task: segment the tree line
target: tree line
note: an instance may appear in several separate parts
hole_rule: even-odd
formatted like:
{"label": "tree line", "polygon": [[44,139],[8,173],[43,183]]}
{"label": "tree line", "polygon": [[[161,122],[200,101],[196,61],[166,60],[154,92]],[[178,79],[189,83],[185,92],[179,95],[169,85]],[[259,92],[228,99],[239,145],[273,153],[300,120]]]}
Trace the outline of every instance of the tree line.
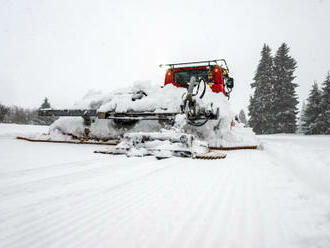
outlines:
{"label": "tree line", "polygon": [[300,132],[306,134],[330,134],[330,74],[329,71],[322,85],[321,90],[316,82],[312,85],[312,89],[310,90],[309,95],[307,99],[307,103],[303,103],[302,109],[300,115]]}
{"label": "tree line", "polygon": [[330,134],[330,78],[329,73],[323,84],[322,90],[319,90],[318,86],[315,82],[305,105],[303,103],[303,108],[300,114],[299,122],[297,124],[298,104],[298,99],[296,91],[297,84],[293,82],[295,78],[294,72],[297,67],[297,63],[295,59],[289,55],[289,48],[285,42],[278,49],[273,57],[271,49],[266,43],[261,50],[261,56],[251,87],[253,90],[253,94],[250,98],[248,108],[250,117],[248,123],[257,134],[294,133],[298,131],[307,134]]}
{"label": "tree line", "polygon": [[49,108],[51,107],[50,103],[49,103],[47,98],[45,98],[39,109],[32,109],[24,108],[16,106],[6,106],[0,103],[0,123],[12,123],[21,124],[42,125],[50,125],[57,118],[51,117],[46,117],[38,116],[38,110],[40,109]]}
{"label": "tree line", "polygon": [[257,134],[290,133],[294,133],[296,130],[296,116],[298,112],[297,107],[298,102],[295,90],[298,85],[293,82],[295,76],[293,75],[296,68],[296,60],[289,55],[289,48],[284,42],[278,49],[274,57],[272,56],[270,47],[265,44],[262,49],[261,54],[261,58],[255,74],[254,81],[251,86],[254,91],[253,96],[250,97],[250,102],[248,107],[250,119],[249,120],[249,124]]}

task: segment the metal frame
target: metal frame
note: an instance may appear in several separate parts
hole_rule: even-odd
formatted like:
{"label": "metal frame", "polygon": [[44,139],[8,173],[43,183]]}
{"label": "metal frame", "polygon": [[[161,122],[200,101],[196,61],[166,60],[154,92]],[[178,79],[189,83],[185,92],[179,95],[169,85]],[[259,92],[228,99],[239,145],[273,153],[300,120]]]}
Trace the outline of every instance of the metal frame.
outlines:
{"label": "metal frame", "polygon": [[212,64],[210,63],[215,63],[217,65],[219,61],[223,62],[228,72],[229,72],[229,69],[225,59],[216,59],[214,60],[199,61],[189,62],[178,63],[168,64],[160,64],[159,67],[164,67],[166,66],[172,68],[170,69],[174,69],[177,66],[184,65],[201,64],[207,64],[209,66]]}
{"label": "metal frame", "polygon": [[[64,109],[60,110],[54,109],[41,109],[38,111],[38,115],[41,116],[63,116],[82,117],[83,119],[85,127],[86,126],[90,126],[92,122],[92,118],[97,116],[97,110],[95,109]],[[90,132],[87,130],[85,130],[85,132]]]}
{"label": "metal frame", "polygon": [[[182,114],[182,112],[134,112],[118,113],[110,111],[104,112],[97,112],[97,110],[93,109],[77,110],[79,109],[70,109],[58,110],[48,109],[42,110],[42,109],[37,113],[41,116],[66,116],[81,117],[85,120],[89,122],[91,117],[96,117],[99,119],[103,119],[126,120],[174,120],[177,114]],[[201,113],[194,117],[187,118],[190,120],[204,120],[209,119],[213,120],[218,119],[219,115],[219,109],[214,113]]]}
{"label": "metal frame", "polygon": [[[98,118],[101,119],[105,119],[124,120],[174,120],[177,114],[182,114],[182,112],[150,112],[135,112],[117,113],[109,111],[104,113],[100,112],[98,114]],[[219,115],[219,109],[214,113],[201,113],[194,117],[188,117],[188,120],[214,120],[218,119]]]}
{"label": "metal frame", "polygon": [[41,116],[75,116],[88,117],[92,117],[97,115],[97,110],[95,109],[63,109],[59,110],[55,109],[41,109],[38,111],[38,115]]}

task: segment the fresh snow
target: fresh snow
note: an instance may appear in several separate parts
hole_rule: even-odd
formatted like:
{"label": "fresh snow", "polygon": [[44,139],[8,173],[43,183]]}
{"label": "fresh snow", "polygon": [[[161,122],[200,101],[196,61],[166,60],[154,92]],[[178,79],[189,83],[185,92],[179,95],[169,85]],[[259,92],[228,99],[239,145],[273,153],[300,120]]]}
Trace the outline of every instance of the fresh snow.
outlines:
{"label": "fresh snow", "polygon": [[30,136],[39,135],[47,132],[49,127],[47,126],[27,125],[12,124],[8,124],[0,123],[0,138],[14,138],[18,136]]}
{"label": "fresh snow", "polygon": [[198,160],[179,158],[157,160],[153,157],[131,158],[92,153],[96,150],[104,150],[106,146],[44,143],[32,143],[13,139],[17,135],[28,135],[47,131],[47,127],[0,124],[0,247],[194,247],[330,247],[330,137],[324,136],[271,135],[259,137],[263,144],[263,150],[244,150],[227,152],[227,158],[220,160]]}

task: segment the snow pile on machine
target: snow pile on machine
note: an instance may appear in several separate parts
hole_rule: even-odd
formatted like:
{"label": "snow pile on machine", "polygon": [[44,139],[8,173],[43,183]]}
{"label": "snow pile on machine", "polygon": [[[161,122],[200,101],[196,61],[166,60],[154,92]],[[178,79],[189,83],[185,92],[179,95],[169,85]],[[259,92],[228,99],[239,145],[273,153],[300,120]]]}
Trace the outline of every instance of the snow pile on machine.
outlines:
{"label": "snow pile on machine", "polygon": [[[88,131],[88,136],[86,136],[86,127],[83,118],[71,117],[61,117],[50,126],[49,133],[34,138],[49,140],[90,140],[108,142],[115,141],[119,143],[112,153],[118,154],[123,153],[129,156],[137,156],[154,155],[160,158],[178,155],[192,157],[207,152],[209,148],[220,148],[254,146],[258,146],[259,142],[250,128],[244,128],[239,125],[231,126],[235,115],[231,112],[228,100],[223,94],[215,94],[207,86],[203,99],[195,97],[198,107],[205,112],[219,110],[219,119],[210,119],[204,126],[194,126],[187,124],[187,120],[180,115],[175,117],[175,121],[163,120],[146,120],[142,118],[114,120],[108,119],[92,118]],[[96,109],[98,114],[109,112],[120,114],[139,112],[152,113],[176,113],[182,111],[183,96],[188,90],[170,85],[164,87],[154,86],[147,82],[138,82],[131,87],[115,91],[108,94],[94,91],[89,92],[82,100],[75,103],[71,109]]]}
{"label": "snow pile on machine", "polygon": [[[105,94],[99,91],[91,91],[79,101],[74,104],[71,109],[97,109],[98,113],[103,113],[108,111],[112,111],[118,113],[125,113],[129,111],[142,112],[155,112],[166,113],[179,112],[182,100],[182,96],[187,90],[170,85],[163,88],[157,86],[153,86],[147,81],[145,82],[136,82],[132,87],[126,88]],[[124,121],[108,120],[95,118],[90,127],[89,137],[97,140],[120,139],[126,132],[157,132],[168,124],[166,121],[162,122],[149,120],[137,121]],[[50,126],[49,138],[58,138],[58,135],[64,133],[74,137],[84,137],[85,133],[85,127],[82,118],[70,117],[61,117]],[[143,91],[146,95],[141,94]]]}
{"label": "snow pile on machine", "polygon": [[169,129],[162,129],[158,132],[148,132],[128,133],[124,134],[122,141],[112,150],[112,154],[125,154],[130,157],[133,156],[143,157],[152,155],[159,159],[168,158],[173,156],[182,157],[195,157],[201,154],[205,154],[209,151],[207,143],[199,140],[192,134],[183,133],[183,128],[186,123],[185,116],[183,115],[177,115],[176,117],[174,126]]}
{"label": "snow pile on machine", "polygon": [[114,154],[125,154],[130,157],[132,156],[136,156],[140,157],[153,155],[157,158],[166,158],[174,156],[183,157],[193,157],[198,154],[203,154],[208,152],[207,143],[203,143],[195,139],[193,135],[184,133],[174,132],[166,132],[162,132],[134,133],[129,133],[125,134],[122,140],[115,148],[112,152]]}

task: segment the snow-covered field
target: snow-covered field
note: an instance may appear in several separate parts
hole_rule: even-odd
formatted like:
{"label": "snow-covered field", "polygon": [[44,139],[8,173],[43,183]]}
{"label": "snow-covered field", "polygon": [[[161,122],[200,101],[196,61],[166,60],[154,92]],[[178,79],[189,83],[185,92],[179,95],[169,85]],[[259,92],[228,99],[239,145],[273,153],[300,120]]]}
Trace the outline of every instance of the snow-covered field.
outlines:
{"label": "snow-covered field", "polygon": [[96,154],[92,151],[106,148],[105,146],[44,143],[32,143],[13,139],[17,135],[30,134],[47,131],[47,127],[0,124],[0,247],[181,247],[330,247],[330,136],[307,136],[285,135],[260,136],[265,150],[232,151],[227,153],[227,159],[211,161],[174,158],[158,161],[154,157],[134,158]]}

